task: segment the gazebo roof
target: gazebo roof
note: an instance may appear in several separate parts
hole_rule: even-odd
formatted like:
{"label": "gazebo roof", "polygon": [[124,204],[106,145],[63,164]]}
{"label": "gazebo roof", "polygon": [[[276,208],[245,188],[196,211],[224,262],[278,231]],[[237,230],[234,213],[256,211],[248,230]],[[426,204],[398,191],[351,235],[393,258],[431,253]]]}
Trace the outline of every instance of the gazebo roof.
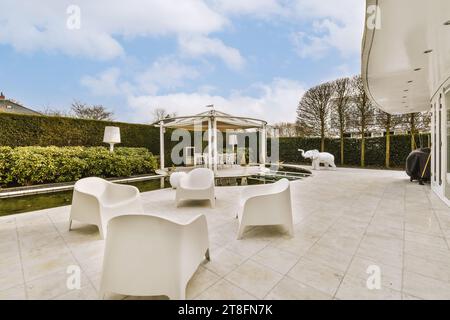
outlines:
{"label": "gazebo roof", "polygon": [[180,128],[190,130],[197,130],[201,127],[202,131],[208,129],[208,120],[211,119],[211,120],[215,119],[217,123],[217,129],[222,131],[228,129],[245,129],[260,128],[267,124],[267,122],[263,120],[245,117],[235,116],[216,110],[212,110],[203,112],[196,115],[188,116],[184,116],[162,119],[164,127],[171,128]]}

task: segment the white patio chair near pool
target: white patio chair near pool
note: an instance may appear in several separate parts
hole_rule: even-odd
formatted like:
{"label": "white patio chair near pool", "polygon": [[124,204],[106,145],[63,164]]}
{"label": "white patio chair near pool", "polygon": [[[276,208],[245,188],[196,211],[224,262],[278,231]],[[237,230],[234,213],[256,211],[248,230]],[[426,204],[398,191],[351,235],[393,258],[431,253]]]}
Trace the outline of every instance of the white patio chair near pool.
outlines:
{"label": "white patio chair near pool", "polygon": [[289,235],[293,236],[293,219],[291,198],[290,185],[288,179],[282,179],[274,183],[254,186],[248,186],[242,191],[241,196],[240,205],[237,216],[239,220],[239,224],[238,239],[242,239],[246,226],[282,225],[287,229]]}
{"label": "white patio chair near pool", "polygon": [[131,213],[143,213],[139,190],[133,186],[112,183],[103,179],[95,177],[90,177],[78,180],[75,184],[70,215],[70,221],[69,230],[71,230],[73,220],[98,226],[101,238],[104,239],[106,235],[106,227],[108,220],[116,216]]}
{"label": "white patio chair near pool", "polygon": [[182,224],[160,217],[145,215],[128,215],[114,218],[109,221],[108,227],[100,288],[99,292],[102,299],[106,293],[113,293],[131,296],[167,296],[171,299],[185,299],[186,285],[205,258],[209,261],[209,245],[207,223],[205,215],[198,215],[186,223]]}
{"label": "white patio chair near pool", "polygon": [[191,171],[185,176],[180,179],[178,186],[176,190],[176,205],[178,206],[182,200],[209,200],[213,209],[215,206],[215,189],[214,174],[212,170],[205,168],[196,168]]}

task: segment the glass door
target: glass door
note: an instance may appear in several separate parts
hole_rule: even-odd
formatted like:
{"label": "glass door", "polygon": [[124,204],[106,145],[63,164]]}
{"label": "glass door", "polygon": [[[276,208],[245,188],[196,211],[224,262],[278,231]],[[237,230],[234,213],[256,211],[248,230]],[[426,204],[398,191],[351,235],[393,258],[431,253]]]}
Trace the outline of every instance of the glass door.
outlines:
{"label": "glass door", "polygon": [[438,151],[437,157],[438,165],[438,176],[439,186],[442,186],[442,157],[442,126],[443,128],[442,114],[443,110],[442,109],[442,101],[441,96],[438,103],[438,110],[439,108],[438,115],[438,121],[437,125],[438,133],[438,147],[437,145]]}
{"label": "glass door", "polygon": [[[446,173],[445,178],[446,176],[445,189],[445,197],[450,200],[450,142],[450,91],[449,91],[445,93],[444,100],[444,107],[446,111],[446,139],[445,143],[446,157]],[[439,102],[442,104],[442,101]]]}
{"label": "glass door", "polygon": [[435,102],[432,106],[432,122],[433,126],[432,131],[433,129],[433,135],[432,140],[433,138],[432,147],[432,151],[433,155],[432,156],[433,160],[432,165],[432,175],[433,183],[436,184],[437,178],[437,127],[437,115],[436,104]]}

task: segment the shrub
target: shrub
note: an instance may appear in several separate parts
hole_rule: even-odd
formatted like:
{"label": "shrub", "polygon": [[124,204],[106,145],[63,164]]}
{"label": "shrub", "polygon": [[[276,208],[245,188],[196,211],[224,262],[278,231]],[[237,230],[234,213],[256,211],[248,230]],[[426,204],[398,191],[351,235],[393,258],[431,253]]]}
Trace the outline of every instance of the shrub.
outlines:
{"label": "shrub", "polygon": [[110,153],[106,147],[53,147],[19,147],[15,148],[5,147],[0,147],[0,186],[15,185],[30,185],[43,183],[64,182],[75,181],[83,177],[91,176],[108,177],[124,177],[135,175],[152,173],[157,167],[156,159],[146,148],[116,148],[116,152]]}
{"label": "shrub", "polygon": [[[60,147],[71,146],[77,146],[92,147],[105,145],[102,140],[105,126],[116,126],[120,127],[121,133],[121,142],[120,147],[132,147],[145,148],[154,154],[159,154],[160,143],[159,128],[149,125],[118,122],[93,120],[64,117],[33,115],[28,115],[5,113],[0,113],[0,146],[8,146],[12,147],[27,146],[56,146]],[[171,166],[170,155],[171,148],[176,142],[170,141],[171,130],[166,130],[165,139],[165,158],[166,166]]]}
{"label": "shrub", "polygon": [[12,156],[13,149],[10,147],[0,147],[0,185],[5,184],[5,185],[9,183],[13,180],[11,172],[12,158],[11,160]]}

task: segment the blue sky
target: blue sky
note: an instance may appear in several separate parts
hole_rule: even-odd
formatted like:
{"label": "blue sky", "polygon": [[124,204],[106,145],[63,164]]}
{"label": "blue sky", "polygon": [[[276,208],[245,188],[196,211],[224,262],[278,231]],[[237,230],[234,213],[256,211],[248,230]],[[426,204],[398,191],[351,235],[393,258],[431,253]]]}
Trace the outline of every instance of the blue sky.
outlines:
{"label": "blue sky", "polygon": [[71,1],[59,0],[33,1],[3,0],[0,15],[0,67],[4,76],[0,81],[0,89],[7,97],[15,99],[37,110],[48,108],[67,110],[75,99],[91,104],[101,104],[114,111],[116,121],[147,122],[152,121],[154,108],[160,108],[182,115],[205,111],[204,105],[215,104],[217,109],[239,115],[249,115],[266,119],[271,123],[295,120],[296,105],[307,88],[323,81],[360,73],[360,48],[364,14],[364,0],[183,0],[120,1],[88,0]]}

